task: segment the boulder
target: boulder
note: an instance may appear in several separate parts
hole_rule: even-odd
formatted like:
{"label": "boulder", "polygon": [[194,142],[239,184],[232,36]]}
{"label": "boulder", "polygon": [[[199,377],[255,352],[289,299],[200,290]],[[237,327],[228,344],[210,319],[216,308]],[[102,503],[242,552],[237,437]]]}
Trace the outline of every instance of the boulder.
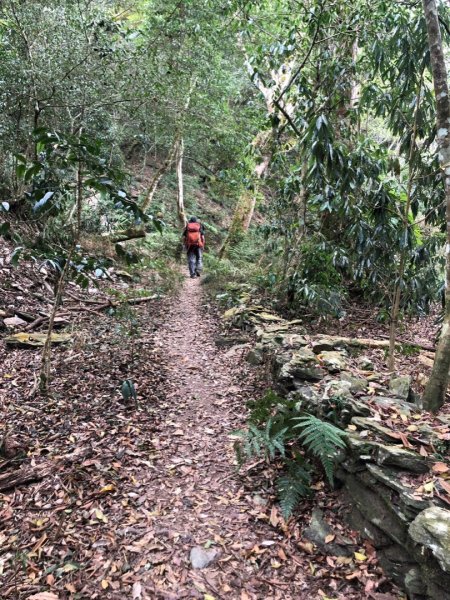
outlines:
{"label": "boulder", "polygon": [[374,369],[374,364],[372,360],[368,357],[364,355],[358,357],[357,362],[358,366],[362,369],[368,371],[373,371]]}
{"label": "boulder", "polygon": [[341,380],[346,381],[350,383],[350,391],[355,393],[362,392],[366,391],[368,387],[369,383],[365,378],[355,377],[350,372],[344,371],[341,374]]}
{"label": "boulder", "polygon": [[327,384],[326,389],[326,393],[329,398],[337,398],[341,399],[346,398],[351,398],[351,386],[350,382],[339,380],[333,380]]}
{"label": "boulder", "polygon": [[319,354],[325,351],[330,351],[334,350],[337,344],[335,339],[329,338],[323,337],[325,338],[316,339],[312,340],[312,348],[314,353]]}
{"label": "boulder", "polygon": [[413,600],[418,597],[424,596],[426,593],[426,586],[423,579],[422,573],[418,567],[412,567],[406,574],[404,578],[404,586],[409,598]]}
{"label": "boulder", "polygon": [[402,376],[391,379],[389,385],[389,389],[392,395],[405,401],[411,400],[411,378],[408,376]]}
{"label": "boulder", "polygon": [[397,467],[404,470],[419,473],[425,473],[429,471],[428,463],[426,459],[417,453],[394,446],[389,445],[378,444],[376,463],[380,466],[384,465]]}
{"label": "boulder", "polygon": [[261,365],[264,361],[263,353],[262,353],[261,349],[254,347],[256,348],[251,349],[246,356],[246,361],[250,363],[250,364],[254,366]]}
{"label": "boulder", "polygon": [[277,378],[282,382],[287,382],[296,380],[303,381],[317,381],[322,379],[325,375],[325,371],[321,368],[317,359],[313,352],[307,348],[303,348],[292,354],[290,360],[282,365]]}
{"label": "boulder", "polygon": [[362,430],[368,430],[378,436],[388,441],[392,440],[392,430],[381,425],[381,423],[375,419],[366,417],[355,416],[351,420],[352,423]]}
{"label": "boulder", "polygon": [[450,573],[450,511],[439,507],[430,507],[421,512],[414,520],[409,527],[409,536],[415,543],[429,550],[439,563],[441,567],[445,572]]}
{"label": "boulder", "polygon": [[330,373],[334,373],[339,372],[345,369],[347,365],[344,353],[337,351],[323,351],[319,356],[319,358],[324,366],[325,366]]}

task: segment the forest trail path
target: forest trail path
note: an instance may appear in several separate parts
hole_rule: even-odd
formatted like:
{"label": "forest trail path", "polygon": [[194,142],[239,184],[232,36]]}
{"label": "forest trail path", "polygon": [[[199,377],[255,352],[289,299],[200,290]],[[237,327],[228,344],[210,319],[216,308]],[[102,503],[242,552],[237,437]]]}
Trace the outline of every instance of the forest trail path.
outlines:
{"label": "forest trail path", "polygon": [[[277,527],[276,512],[261,503],[262,499],[243,487],[243,480],[237,472],[230,433],[245,423],[244,397],[255,382],[254,372],[243,359],[243,348],[223,350],[215,346],[216,322],[203,307],[204,297],[199,279],[186,279],[179,297],[172,305],[161,328],[155,334],[155,346],[164,349],[166,375],[164,413],[161,417],[161,426],[152,441],[158,452],[147,480],[142,482],[146,498],[155,498],[155,509],[149,516],[150,521],[141,563],[154,564],[153,568],[144,573],[140,583],[143,593],[155,598],[231,598],[239,600],[268,599],[313,598],[305,590],[304,566],[305,556],[301,561],[300,551]],[[191,566],[190,551],[194,546],[206,547],[206,553],[217,553],[216,559],[206,568],[196,569]]]}

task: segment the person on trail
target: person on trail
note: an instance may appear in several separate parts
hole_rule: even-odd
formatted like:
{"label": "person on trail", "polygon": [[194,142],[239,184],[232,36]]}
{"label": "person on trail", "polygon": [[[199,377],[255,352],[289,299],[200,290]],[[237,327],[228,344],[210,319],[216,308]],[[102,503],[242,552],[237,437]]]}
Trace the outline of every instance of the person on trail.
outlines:
{"label": "person on trail", "polygon": [[203,250],[205,245],[204,226],[198,221],[196,217],[191,217],[183,232],[184,243],[187,253],[189,273],[191,278],[200,277],[203,266],[202,259]]}

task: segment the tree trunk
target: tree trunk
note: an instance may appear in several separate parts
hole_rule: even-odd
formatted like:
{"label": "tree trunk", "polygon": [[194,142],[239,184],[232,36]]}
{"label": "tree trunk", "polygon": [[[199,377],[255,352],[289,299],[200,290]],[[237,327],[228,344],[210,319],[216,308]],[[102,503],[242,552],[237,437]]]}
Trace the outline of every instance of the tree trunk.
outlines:
{"label": "tree trunk", "polygon": [[183,173],[183,165],[184,143],[183,138],[179,138],[176,155],[177,157],[177,164],[176,168],[177,176],[178,189],[177,196],[177,211],[179,222],[183,229],[186,225],[187,221],[184,204],[184,196]]}
{"label": "tree trunk", "polygon": [[226,255],[227,250],[231,244],[238,240],[240,236],[248,231],[252,220],[258,196],[259,182],[263,177],[268,169],[272,155],[272,151],[264,155],[262,160],[254,169],[253,174],[255,178],[254,187],[252,190],[245,190],[241,195],[238,201],[234,212],[232,221],[226,238],[220,251],[219,256],[221,258]]}
{"label": "tree trunk", "polygon": [[436,352],[435,359],[431,375],[423,396],[423,407],[436,413],[445,401],[450,363],[450,103],[448,81],[437,7],[435,0],[423,0],[429,47],[436,102],[437,140],[440,165],[445,188],[446,212],[446,269],[445,310],[444,321]]}
{"label": "tree trunk", "polygon": [[[398,319],[400,308],[402,280],[404,276],[408,251],[407,247],[402,247],[396,280],[394,286],[393,302],[391,307],[390,338],[390,342],[388,360],[388,369],[394,372],[395,364],[395,342]],[[405,240],[409,229],[409,215],[412,197],[412,187],[414,176],[414,171],[412,166],[416,143],[418,119],[422,86],[422,77],[421,77],[417,93],[412,133],[411,136],[409,156],[408,162],[409,166],[409,172],[407,188],[407,197],[403,216],[404,224],[402,234],[403,239]]]}
{"label": "tree trunk", "polygon": [[140,209],[144,212],[148,209],[152,201],[159,184],[163,176],[168,170],[172,164],[176,154],[178,143],[178,139],[176,135],[173,142],[166,159],[159,169],[157,170],[152,179],[146,195],[142,203]]}

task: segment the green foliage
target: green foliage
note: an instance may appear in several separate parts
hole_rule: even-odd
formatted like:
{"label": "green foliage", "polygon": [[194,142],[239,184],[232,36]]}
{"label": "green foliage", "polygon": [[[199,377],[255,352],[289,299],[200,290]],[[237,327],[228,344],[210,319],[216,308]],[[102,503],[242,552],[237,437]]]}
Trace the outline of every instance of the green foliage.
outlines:
{"label": "green foliage", "polygon": [[312,415],[306,415],[295,419],[298,423],[293,428],[301,430],[299,437],[301,442],[313,456],[319,459],[324,469],[326,476],[331,484],[333,479],[335,461],[334,460],[337,449],[344,449],[346,446],[344,439],[347,434],[335,426]]}
{"label": "green foliage", "polygon": [[283,513],[287,518],[301,499],[311,493],[310,484],[314,464],[309,458],[316,460],[321,466],[330,484],[332,485],[337,451],[345,449],[345,432],[328,422],[303,412],[300,404],[288,398],[282,398],[270,390],[262,398],[248,402],[250,410],[247,429],[236,432],[240,439],[234,446],[240,466],[246,460],[256,457],[261,457],[277,464],[281,463],[284,473],[278,479],[276,484]]}
{"label": "green foliage", "polygon": [[311,494],[310,483],[311,483],[310,466],[301,455],[297,455],[291,460],[287,462],[285,469],[285,474],[277,479],[276,484],[281,509],[284,517],[289,518],[301,500]]}

